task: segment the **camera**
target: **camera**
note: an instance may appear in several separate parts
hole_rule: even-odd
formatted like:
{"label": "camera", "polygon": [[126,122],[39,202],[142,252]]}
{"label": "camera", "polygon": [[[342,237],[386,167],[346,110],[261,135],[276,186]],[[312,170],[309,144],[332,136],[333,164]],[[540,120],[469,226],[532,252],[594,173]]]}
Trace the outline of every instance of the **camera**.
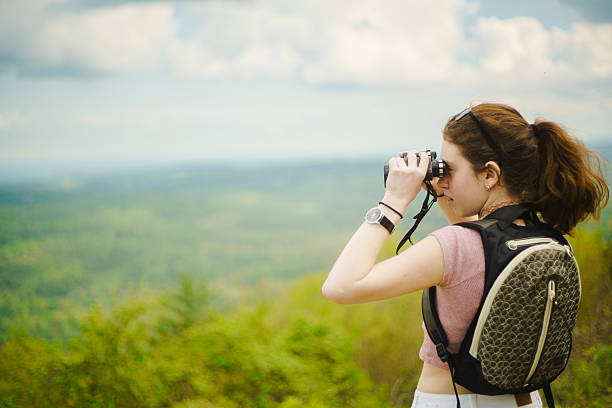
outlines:
{"label": "camera", "polygon": [[[429,164],[426,175],[423,181],[429,181],[436,177],[442,177],[448,173],[448,168],[445,162],[441,159],[437,159],[437,153],[428,149],[427,148],[426,152],[430,159]],[[386,188],[386,183],[389,171],[389,167],[388,162],[384,162],[384,183]],[[401,156],[408,165],[407,152],[403,152]],[[417,155],[417,166],[420,162],[420,156]]]}

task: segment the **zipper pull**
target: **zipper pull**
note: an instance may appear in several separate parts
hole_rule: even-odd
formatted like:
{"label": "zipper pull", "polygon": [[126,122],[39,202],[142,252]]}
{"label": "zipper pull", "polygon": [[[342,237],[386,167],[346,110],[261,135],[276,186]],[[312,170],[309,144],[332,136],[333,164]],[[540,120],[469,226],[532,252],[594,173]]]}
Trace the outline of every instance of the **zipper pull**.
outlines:
{"label": "zipper pull", "polygon": [[548,283],[548,296],[550,301],[552,302],[554,299],[556,294],[555,289],[555,282],[554,280],[550,280]]}

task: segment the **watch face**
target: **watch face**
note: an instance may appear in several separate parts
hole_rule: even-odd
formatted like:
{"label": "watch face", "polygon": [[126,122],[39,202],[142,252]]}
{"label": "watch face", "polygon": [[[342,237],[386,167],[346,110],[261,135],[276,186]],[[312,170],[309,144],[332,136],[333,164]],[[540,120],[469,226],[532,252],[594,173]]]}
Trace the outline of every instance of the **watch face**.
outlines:
{"label": "watch face", "polygon": [[365,218],[368,223],[374,223],[378,222],[381,217],[382,213],[381,209],[376,207],[371,209],[366,213],[366,217]]}

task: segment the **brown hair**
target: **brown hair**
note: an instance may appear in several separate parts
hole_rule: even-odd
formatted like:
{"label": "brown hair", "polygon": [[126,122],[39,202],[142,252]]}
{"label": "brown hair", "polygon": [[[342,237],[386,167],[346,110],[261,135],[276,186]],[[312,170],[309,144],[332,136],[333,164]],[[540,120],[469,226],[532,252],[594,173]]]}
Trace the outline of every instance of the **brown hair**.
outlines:
{"label": "brown hair", "polygon": [[457,145],[477,173],[484,170],[484,164],[491,160],[499,163],[501,154],[501,183],[511,195],[519,197],[522,201],[530,205],[539,213],[541,218],[563,233],[568,234],[579,223],[591,216],[598,220],[600,212],[607,204],[609,197],[609,189],[603,176],[600,158],[596,152],[586,147],[582,142],[571,136],[559,125],[553,122],[537,120],[534,128],[513,108],[507,105],[486,103],[472,107],[472,111],[483,128],[491,137],[501,152],[496,152],[486,141],[485,137],[475,121],[468,115],[456,121],[455,116],[451,117],[444,128],[444,139]]}

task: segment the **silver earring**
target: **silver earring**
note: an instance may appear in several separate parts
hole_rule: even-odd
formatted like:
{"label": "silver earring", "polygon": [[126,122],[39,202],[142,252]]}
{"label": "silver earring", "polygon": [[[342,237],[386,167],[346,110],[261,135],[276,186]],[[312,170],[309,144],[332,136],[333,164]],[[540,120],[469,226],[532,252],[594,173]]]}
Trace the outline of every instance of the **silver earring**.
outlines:
{"label": "silver earring", "polygon": [[485,185],[485,189],[488,191],[490,191],[490,186],[489,185]]}

